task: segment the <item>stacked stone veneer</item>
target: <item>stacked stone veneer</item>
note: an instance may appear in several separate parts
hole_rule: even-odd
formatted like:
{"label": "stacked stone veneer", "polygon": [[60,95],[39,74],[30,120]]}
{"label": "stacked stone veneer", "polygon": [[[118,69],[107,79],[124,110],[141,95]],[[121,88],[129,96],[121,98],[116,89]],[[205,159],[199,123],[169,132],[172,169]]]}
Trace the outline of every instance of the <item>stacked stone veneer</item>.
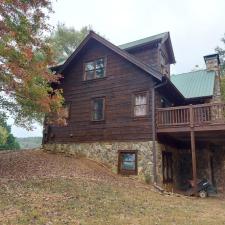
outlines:
{"label": "stacked stone veneer", "polygon": [[[144,179],[148,178],[148,181],[153,182],[153,141],[146,141],[144,142],[98,142],[90,143],[50,144],[46,144],[43,146],[46,151],[50,151],[54,153],[62,153],[68,155],[73,155],[79,157],[86,157],[97,161],[102,162],[108,165],[117,173],[118,159],[118,150],[138,150],[138,174],[139,178]],[[182,150],[163,145],[156,142],[157,170],[157,184],[172,192],[174,188],[180,188],[183,186],[180,186],[185,175],[190,180],[192,176],[191,155],[191,150]],[[215,169],[214,174],[217,187],[219,191],[224,191],[225,167],[225,148],[221,148],[213,153],[214,157],[214,163]],[[211,151],[208,149],[197,149],[196,153],[197,159],[197,172],[198,178],[206,178],[210,180],[210,174],[209,155]],[[163,184],[162,162],[162,151],[168,151],[173,153],[173,183]],[[187,165],[188,174],[183,174],[180,170],[180,163]],[[191,156],[187,158],[184,157],[186,151]],[[185,160],[184,162],[181,160]]]}
{"label": "stacked stone veneer", "polygon": [[[50,151],[56,153],[63,153],[78,156],[78,157],[82,156],[93,159],[97,161],[105,163],[109,165],[117,171],[118,159],[118,150],[138,150],[138,175],[146,179],[146,177],[149,181],[153,181],[153,141],[133,142],[111,142],[105,142],[83,143],[58,144],[46,144],[42,147],[47,151]],[[157,145],[157,148],[160,148],[160,145]],[[158,166],[161,168],[161,165]]]}
{"label": "stacked stone veneer", "polygon": [[220,77],[218,76],[216,76],[215,81],[214,88],[214,92],[212,100],[212,102],[220,102],[222,101],[221,94],[221,90]]}

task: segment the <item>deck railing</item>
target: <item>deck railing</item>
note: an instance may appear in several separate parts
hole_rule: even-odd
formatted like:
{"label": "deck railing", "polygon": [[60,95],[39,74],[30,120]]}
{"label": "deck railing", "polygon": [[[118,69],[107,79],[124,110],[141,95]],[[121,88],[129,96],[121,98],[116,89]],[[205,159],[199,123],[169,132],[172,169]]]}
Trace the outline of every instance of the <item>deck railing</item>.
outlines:
{"label": "deck railing", "polygon": [[157,127],[160,128],[168,127],[185,126],[199,126],[209,124],[218,124],[222,123],[225,124],[225,104],[223,103],[211,103],[207,104],[194,105],[175,107],[165,108],[161,108],[157,109]]}

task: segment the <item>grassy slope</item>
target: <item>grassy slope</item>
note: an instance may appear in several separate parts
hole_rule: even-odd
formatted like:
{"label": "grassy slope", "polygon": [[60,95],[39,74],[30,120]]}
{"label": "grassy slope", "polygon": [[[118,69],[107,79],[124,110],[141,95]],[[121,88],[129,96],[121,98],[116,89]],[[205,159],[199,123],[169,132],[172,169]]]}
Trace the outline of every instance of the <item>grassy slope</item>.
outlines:
{"label": "grassy slope", "polygon": [[[167,225],[184,224],[182,225],[199,224],[209,225],[214,224],[219,225],[225,224],[225,202],[222,200],[209,198],[205,200],[193,198],[187,198],[171,196],[164,196],[152,191],[150,187],[133,180],[113,175],[105,169],[94,163],[87,160],[79,159],[72,159],[67,157],[61,156],[50,155],[38,152],[30,153],[25,152],[22,160],[20,155],[9,153],[0,156],[0,165],[3,161],[4,168],[0,166],[0,173],[1,177],[0,181],[0,224],[79,224],[88,225],[97,224],[135,225],[142,224],[146,225],[150,224]],[[23,163],[16,171],[16,163]],[[7,171],[7,166],[11,167],[13,172]],[[32,167],[34,159],[36,164]],[[26,162],[29,157],[31,162]],[[42,160],[42,165],[37,166]]]}

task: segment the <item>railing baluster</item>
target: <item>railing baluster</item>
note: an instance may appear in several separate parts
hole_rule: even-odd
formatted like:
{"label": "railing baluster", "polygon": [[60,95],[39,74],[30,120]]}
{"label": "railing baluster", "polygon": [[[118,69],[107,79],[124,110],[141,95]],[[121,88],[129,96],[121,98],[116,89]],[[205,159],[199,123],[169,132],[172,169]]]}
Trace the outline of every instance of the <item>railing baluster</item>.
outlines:
{"label": "railing baluster", "polygon": [[[190,110],[190,106],[183,106],[177,107],[165,108],[157,109],[157,126],[163,127],[164,126],[168,127],[171,126],[176,126],[187,125],[193,123],[192,126],[201,126],[211,124],[218,124],[222,123],[225,124],[225,104],[223,103],[211,103],[207,104],[195,105],[191,106],[193,109],[191,110]],[[189,114],[193,110],[193,115]],[[193,116],[193,118],[190,117]]]}
{"label": "railing baluster", "polygon": [[183,110],[181,108],[180,112],[181,110],[181,122],[184,122],[183,115]]}

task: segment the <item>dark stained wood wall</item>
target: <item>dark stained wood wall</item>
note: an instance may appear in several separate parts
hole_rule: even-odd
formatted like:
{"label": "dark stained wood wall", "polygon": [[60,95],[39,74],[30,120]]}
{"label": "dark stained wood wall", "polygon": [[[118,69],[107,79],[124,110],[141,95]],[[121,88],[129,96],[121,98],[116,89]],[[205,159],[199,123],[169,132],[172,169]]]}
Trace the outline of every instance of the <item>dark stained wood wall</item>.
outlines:
{"label": "dark stained wood wall", "polygon": [[158,45],[154,44],[156,45],[145,46],[141,48],[136,49],[128,51],[128,52],[136,57],[141,61],[146,64],[148,64],[152,66],[152,67],[158,71],[160,71],[159,53],[158,46]]}
{"label": "dark stained wood wall", "polygon": [[[164,54],[166,56],[167,60],[169,60],[169,56],[167,48],[165,41],[160,47],[160,49]],[[170,64],[168,63],[169,64],[165,65],[167,71],[169,72],[168,77],[170,77]]]}
{"label": "dark stained wood wall", "polygon": [[[141,61],[146,64],[148,64],[158,71],[162,72],[161,69],[161,62],[160,51],[162,51],[168,62],[169,57],[168,50],[166,45],[165,42],[159,46],[157,45],[159,44],[153,44],[145,46],[135,49],[128,50],[128,52],[136,57]],[[170,66],[169,62],[166,66],[165,64],[164,66],[168,72],[168,77],[170,77]]]}
{"label": "dark stained wood wall", "polygon": [[[113,52],[95,41],[92,41],[70,67],[65,73],[63,81],[61,85],[64,91],[65,100],[71,102],[71,108],[69,124],[67,127],[52,127],[49,142],[57,142],[61,143],[76,142],[103,141],[107,141],[116,140],[120,141],[145,140],[152,140],[152,133],[151,98],[153,83],[153,78]],[[98,58],[99,57],[107,57],[106,77],[102,79],[98,79],[90,81],[83,81],[83,62],[86,61]],[[137,119],[133,117],[132,110],[132,96],[134,93],[141,91],[149,91],[149,114],[147,117]],[[100,97],[105,96],[106,107],[105,112],[105,121],[101,122],[91,122],[91,99],[94,97]],[[74,137],[69,137],[71,133]]]}

